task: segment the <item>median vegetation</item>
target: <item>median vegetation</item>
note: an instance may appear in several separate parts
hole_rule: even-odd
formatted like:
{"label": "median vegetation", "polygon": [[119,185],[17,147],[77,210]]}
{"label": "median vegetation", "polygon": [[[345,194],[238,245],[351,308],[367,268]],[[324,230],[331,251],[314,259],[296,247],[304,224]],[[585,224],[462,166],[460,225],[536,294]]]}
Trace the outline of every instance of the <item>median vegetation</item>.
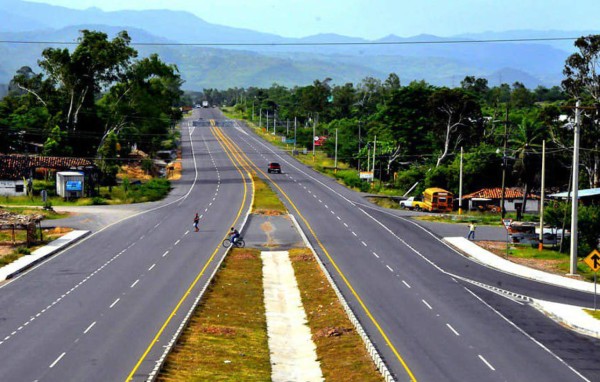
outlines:
{"label": "median vegetation", "polygon": [[[271,370],[262,282],[262,261],[258,250],[246,248],[235,248],[228,254],[185,330],[169,355],[157,381],[168,382],[193,381],[271,381]],[[290,256],[297,280],[312,336],[317,348],[317,355],[326,381],[383,381],[381,376],[370,358],[360,337],[349,320],[338,299],[310,250],[306,248],[298,248],[290,251]],[[277,215],[286,213],[286,208],[269,185],[254,175],[255,191],[253,213]]]}

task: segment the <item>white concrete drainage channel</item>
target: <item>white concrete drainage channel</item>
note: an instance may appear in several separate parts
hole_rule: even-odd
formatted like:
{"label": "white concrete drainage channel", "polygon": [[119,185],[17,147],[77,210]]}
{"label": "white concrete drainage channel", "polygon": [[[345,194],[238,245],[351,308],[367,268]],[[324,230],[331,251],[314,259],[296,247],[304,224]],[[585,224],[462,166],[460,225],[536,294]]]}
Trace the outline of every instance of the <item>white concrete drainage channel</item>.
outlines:
{"label": "white concrete drainage channel", "polygon": [[307,382],[324,381],[317,357],[315,344],[312,340],[294,271],[287,251],[260,252],[263,263],[263,276],[264,296],[268,337],[272,369],[272,382],[300,381]]}

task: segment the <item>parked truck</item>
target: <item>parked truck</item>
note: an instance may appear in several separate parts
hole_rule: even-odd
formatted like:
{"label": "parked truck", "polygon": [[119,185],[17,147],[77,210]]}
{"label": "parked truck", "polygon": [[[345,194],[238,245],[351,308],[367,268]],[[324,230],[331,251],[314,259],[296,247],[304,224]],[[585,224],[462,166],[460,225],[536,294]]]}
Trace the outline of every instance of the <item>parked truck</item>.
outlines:
{"label": "parked truck", "polygon": [[406,209],[413,210],[413,209],[418,211],[423,210],[424,205],[423,201],[422,201],[417,198],[413,197],[410,197],[405,200],[400,201],[400,206],[401,208]]}
{"label": "parked truck", "polygon": [[209,106],[209,102],[207,101],[202,101],[202,107],[204,108],[208,108]]}

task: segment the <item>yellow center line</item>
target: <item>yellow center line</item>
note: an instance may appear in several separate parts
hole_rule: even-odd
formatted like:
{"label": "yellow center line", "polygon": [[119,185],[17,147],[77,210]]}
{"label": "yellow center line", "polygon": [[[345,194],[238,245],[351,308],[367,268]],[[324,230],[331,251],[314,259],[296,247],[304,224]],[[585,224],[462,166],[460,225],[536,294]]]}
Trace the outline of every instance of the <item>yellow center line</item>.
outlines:
{"label": "yellow center line", "polygon": [[311,226],[296,206],[291,200],[283,189],[263,171],[255,165],[239,147],[236,143],[231,140],[228,136],[224,136],[222,132],[220,132],[224,139],[237,148],[236,151],[246,159],[246,163],[249,163],[255,170],[259,172],[273,184],[281,193],[293,208],[309,230],[317,242],[319,246],[353,295],[357,300],[364,311],[374,325],[403,367],[411,379],[411,380],[416,382],[416,378],[406,363],[382,328],[344,274],[333,259],[314,231]]}
{"label": "yellow center line", "polygon": [[[201,270],[170,314],[137,362],[125,381],[131,381],[142,363],[157,342],[164,331],[170,322],[182,305],[214,259],[217,253],[220,249],[220,243],[219,243]],[[243,199],[232,225],[235,226],[241,215],[247,199],[247,185],[242,171],[234,159],[230,154],[224,143],[219,138],[212,127],[211,132],[217,139],[227,155],[242,177],[244,188]],[[249,178],[253,185],[253,182],[251,175]],[[214,125],[214,120],[211,120],[211,125]]]}

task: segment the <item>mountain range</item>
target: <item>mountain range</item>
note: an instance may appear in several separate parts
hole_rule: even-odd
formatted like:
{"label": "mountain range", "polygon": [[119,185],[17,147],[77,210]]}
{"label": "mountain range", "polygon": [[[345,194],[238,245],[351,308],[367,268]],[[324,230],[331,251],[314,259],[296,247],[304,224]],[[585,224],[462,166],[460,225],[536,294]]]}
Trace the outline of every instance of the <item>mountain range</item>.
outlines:
{"label": "mountain range", "polygon": [[[333,34],[323,34],[299,38],[292,38],[209,23],[189,12],[164,10],[126,11],[107,12],[94,8],[79,10],[19,0],[2,0],[0,6],[0,57],[0,83],[8,83],[18,68],[26,65],[38,70],[36,64],[43,49],[49,46],[63,46],[51,42],[75,42],[81,29],[102,30],[112,38],[118,31],[127,30],[132,38],[132,43],[142,56],[155,52],[166,62],[176,64],[185,82],[184,89],[220,88],[258,86],[267,87],[274,83],[287,86],[311,84],[315,79],[332,78],[334,83],[358,82],[368,76],[384,79],[391,72],[398,74],[403,84],[422,79],[435,85],[458,86],[463,78],[468,75],[487,78],[491,86],[503,83],[523,82],[527,87],[560,85],[565,60],[574,50],[572,40],[547,41],[541,39],[583,36],[597,31],[534,31],[528,30],[475,33],[449,37],[426,35],[403,37],[391,35],[375,40],[370,40]],[[506,40],[532,39],[540,41],[512,42]],[[496,42],[481,42],[484,40],[505,40]],[[141,43],[154,43],[157,45],[135,45]]]}

